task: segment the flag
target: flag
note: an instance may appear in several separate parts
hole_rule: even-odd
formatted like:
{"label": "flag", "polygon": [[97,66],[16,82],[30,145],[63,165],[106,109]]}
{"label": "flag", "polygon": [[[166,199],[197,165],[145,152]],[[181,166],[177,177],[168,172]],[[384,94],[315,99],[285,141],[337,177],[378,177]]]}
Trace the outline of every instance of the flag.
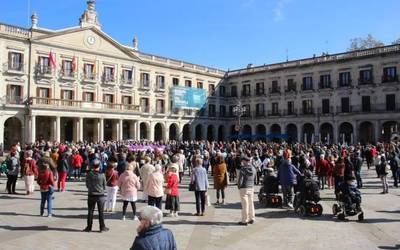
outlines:
{"label": "flag", "polygon": [[95,59],[93,66],[93,73],[92,71],[93,75],[96,75],[96,70],[97,72],[96,65],[96,61]]}
{"label": "flag", "polygon": [[56,58],[54,53],[50,52],[49,55],[50,67],[55,69],[56,67]]}
{"label": "flag", "polygon": [[75,56],[74,56],[72,60],[72,71],[75,72],[77,68],[77,60]]}

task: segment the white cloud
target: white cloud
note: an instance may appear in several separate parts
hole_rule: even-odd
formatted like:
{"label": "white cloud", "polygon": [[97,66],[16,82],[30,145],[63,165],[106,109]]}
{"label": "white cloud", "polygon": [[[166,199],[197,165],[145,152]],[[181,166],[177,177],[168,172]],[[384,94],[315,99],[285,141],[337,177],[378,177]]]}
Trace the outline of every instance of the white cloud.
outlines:
{"label": "white cloud", "polygon": [[291,3],[292,0],[278,0],[276,5],[274,9],[273,8],[274,17],[274,21],[277,22],[284,20],[285,16],[284,12],[287,5]]}

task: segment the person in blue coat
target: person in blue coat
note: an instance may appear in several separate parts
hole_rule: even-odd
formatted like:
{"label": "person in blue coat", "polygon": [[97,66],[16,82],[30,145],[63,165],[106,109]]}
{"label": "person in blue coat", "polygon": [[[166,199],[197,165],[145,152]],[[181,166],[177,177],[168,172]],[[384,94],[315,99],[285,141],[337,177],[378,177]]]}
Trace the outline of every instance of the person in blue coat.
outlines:
{"label": "person in blue coat", "polygon": [[172,233],[169,229],[163,228],[162,223],[163,214],[161,210],[156,207],[150,206],[146,206],[140,213],[139,219],[140,223],[137,229],[138,234],[135,239],[131,248],[131,250],[177,250],[176,242]]}
{"label": "person in blue coat", "polygon": [[297,175],[301,175],[300,171],[291,163],[291,154],[286,151],[282,154],[284,159],[280,165],[278,169],[278,178],[282,188],[283,198],[284,205],[293,208],[293,191],[294,185],[298,184],[297,183]]}

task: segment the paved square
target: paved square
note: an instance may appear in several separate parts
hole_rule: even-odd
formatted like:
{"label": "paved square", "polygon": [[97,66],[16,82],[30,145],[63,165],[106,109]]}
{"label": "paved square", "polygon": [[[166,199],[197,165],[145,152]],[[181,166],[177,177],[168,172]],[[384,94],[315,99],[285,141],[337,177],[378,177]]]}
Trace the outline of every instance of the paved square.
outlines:
{"label": "paved square", "polygon": [[[381,195],[380,180],[376,178],[375,170],[364,171],[363,208],[365,212],[365,221],[361,223],[350,217],[351,221],[341,222],[332,217],[331,207],[334,201],[332,190],[326,190],[321,193],[324,213],[320,218],[299,218],[294,212],[283,209],[272,209],[262,208],[256,200],[256,224],[245,227],[236,225],[240,218],[240,206],[238,192],[235,186],[230,186],[226,192],[227,204],[219,207],[210,206],[206,208],[206,216],[202,217],[191,216],[195,209],[194,194],[187,190],[188,177],[181,186],[181,210],[179,218],[164,218],[164,225],[172,230],[176,238],[178,249],[337,249],[400,249],[400,190],[391,188],[388,195]],[[39,217],[40,194],[37,190],[33,196],[0,194],[0,249],[10,250],[15,249],[129,249],[136,234],[137,221],[129,220],[121,221],[122,202],[117,202],[117,213],[106,215],[106,224],[111,230],[106,233],[84,233],[80,231],[86,226],[86,209],[87,195],[84,182],[67,182],[67,192],[55,194],[54,209],[54,218]],[[23,180],[18,181],[18,192],[23,193]],[[211,202],[215,201],[215,190],[209,190]],[[3,176],[0,180],[0,186],[3,190],[6,180]],[[98,231],[98,221],[95,220],[93,229]],[[138,203],[138,210],[146,204]]]}

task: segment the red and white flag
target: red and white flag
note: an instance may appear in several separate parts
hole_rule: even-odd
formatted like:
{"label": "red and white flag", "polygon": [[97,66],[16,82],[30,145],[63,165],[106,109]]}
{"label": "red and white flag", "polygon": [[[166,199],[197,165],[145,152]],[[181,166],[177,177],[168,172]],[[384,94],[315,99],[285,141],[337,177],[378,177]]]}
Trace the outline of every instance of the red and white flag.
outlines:
{"label": "red and white flag", "polygon": [[56,58],[54,53],[50,52],[49,55],[50,67],[54,69],[56,68]]}

